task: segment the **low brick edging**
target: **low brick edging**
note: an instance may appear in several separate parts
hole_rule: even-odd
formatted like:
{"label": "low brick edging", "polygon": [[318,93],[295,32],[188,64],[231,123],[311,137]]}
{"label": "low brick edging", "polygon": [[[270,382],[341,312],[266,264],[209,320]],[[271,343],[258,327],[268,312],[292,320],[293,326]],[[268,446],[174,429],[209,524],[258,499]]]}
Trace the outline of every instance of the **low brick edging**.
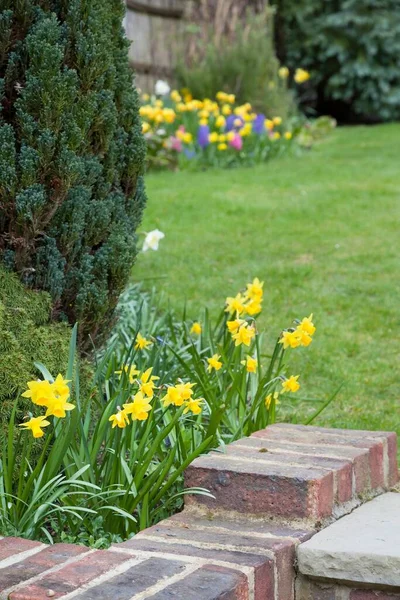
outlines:
{"label": "low brick edging", "polygon": [[[172,600],[293,600],[295,596],[295,550],[298,545],[311,537],[318,527],[351,510],[365,499],[381,493],[397,482],[396,435],[391,433],[332,430],[301,426],[275,425],[228,446],[224,452],[213,452],[196,460],[186,473],[186,484],[210,488],[216,500],[201,496],[189,497],[184,511],[140,533],[130,540],[105,551],[65,544],[50,546],[27,540],[8,538],[0,539],[0,600],[46,600],[50,598],[89,600]],[[331,596],[319,595],[306,600],[340,600]],[[353,596],[347,600],[373,600],[366,596]]]}

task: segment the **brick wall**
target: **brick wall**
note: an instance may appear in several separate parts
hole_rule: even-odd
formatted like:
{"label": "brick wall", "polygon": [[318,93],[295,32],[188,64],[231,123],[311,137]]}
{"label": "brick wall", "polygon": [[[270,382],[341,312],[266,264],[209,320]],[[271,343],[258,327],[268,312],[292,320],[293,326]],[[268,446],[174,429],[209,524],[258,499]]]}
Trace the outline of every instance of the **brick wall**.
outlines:
{"label": "brick wall", "polygon": [[386,490],[397,481],[396,435],[386,433],[333,430],[299,426],[275,425],[228,446],[225,453],[214,452],[195,461],[186,474],[186,485],[206,487],[214,494],[215,500],[202,496],[189,497],[184,511],[139,534],[132,539],[105,551],[65,544],[50,546],[27,540],[12,538],[0,539],[0,600],[44,600],[51,598],[90,600],[141,600],[147,598],[155,600],[294,600],[296,584],[299,600],[389,600],[392,596],[376,595],[350,590],[348,596],[338,596],[329,589],[296,579],[295,552],[298,545],[311,537],[318,528],[351,510],[365,500]]}

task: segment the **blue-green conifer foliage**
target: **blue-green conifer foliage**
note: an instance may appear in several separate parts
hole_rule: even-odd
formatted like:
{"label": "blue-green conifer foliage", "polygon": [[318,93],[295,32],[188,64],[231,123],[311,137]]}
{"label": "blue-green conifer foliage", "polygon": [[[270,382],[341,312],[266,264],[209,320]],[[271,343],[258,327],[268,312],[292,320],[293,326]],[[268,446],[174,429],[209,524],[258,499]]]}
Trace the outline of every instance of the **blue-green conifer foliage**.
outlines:
{"label": "blue-green conifer foliage", "polygon": [[137,252],[135,231],[140,223],[145,202],[145,194],[142,177],[145,153],[139,114],[139,101],[128,62],[126,41],[122,27],[124,7],[121,0],[0,0],[0,261],[10,270],[15,271],[27,286],[48,291],[53,299],[53,318],[79,322],[83,341],[107,328],[120,293],[127,281]]}

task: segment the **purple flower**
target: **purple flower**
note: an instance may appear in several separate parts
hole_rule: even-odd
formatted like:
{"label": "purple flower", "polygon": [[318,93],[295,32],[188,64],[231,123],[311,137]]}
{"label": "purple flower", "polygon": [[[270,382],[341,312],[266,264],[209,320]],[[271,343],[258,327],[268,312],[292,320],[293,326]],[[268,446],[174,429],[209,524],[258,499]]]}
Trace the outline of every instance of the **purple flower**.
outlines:
{"label": "purple flower", "polygon": [[236,115],[229,115],[226,120],[225,130],[226,132],[231,131],[234,127],[234,122],[237,117]]}
{"label": "purple flower", "polygon": [[198,129],[197,138],[198,143],[201,148],[204,148],[208,146],[210,142],[209,143],[209,138],[210,130],[208,125],[200,125]]}
{"label": "purple flower", "polygon": [[253,132],[259,135],[265,133],[265,115],[261,114],[257,114],[257,115],[253,122]]}

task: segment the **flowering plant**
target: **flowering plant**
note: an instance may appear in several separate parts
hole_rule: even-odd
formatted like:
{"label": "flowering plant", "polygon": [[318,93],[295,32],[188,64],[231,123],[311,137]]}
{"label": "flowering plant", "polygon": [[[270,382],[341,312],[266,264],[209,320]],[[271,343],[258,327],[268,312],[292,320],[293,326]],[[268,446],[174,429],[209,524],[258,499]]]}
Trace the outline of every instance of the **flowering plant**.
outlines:
{"label": "flowering plant", "polygon": [[[290,374],[284,360],[288,349],[311,345],[315,329],[311,314],[281,333],[268,360],[261,350],[261,335],[256,324],[263,303],[263,282],[256,278],[239,293],[226,299],[225,308],[213,325],[206,310],[199,321],[175,321],[168,312],[160,316],[142,300],[140,310],[122,301],[122,315],[117,330],[107,346],[98,357],[90,399],[80,397],[79,372],[75,351],[77,330],[73,330],[69,361],[65,377],[60,374],[54,379],[44,365],[37,364],[43,378],[27,383],[28,388],[22,395],[32,403],[26,418],[17,429],[14,424],[17,402],[11,419],[8,443],[2,451],[0,463],[0,531],[28,537],[46,536],[50,541],[56,530],[67,530],[73,540],[83,528],[90,532],[95,519],[101,518],[105,532],[122,539],[172,513],[183,493],[209,493],[201,489],[183,490],[182,474],[185,468],[201,453],[249,434],[275,421],[276,408],[280,400],[300,389],[299,376]],[[41,453],[32,452],[42,438]]]}
{"label": "flowering plant", "polygon": [[[143,104],[140,111],[143,120],[142,128],[150,150],[154,149],[154,139],[161,141],[162,150],[176,157],[181,167],[230,166],[241,164],[256,164],[287,150],[301,131],[302,125],[298,118],[292,118],[284,122],[280,116],[266,115],[256,112],[249,102],[240,105],[236,103],[235,95],[219,91],[214,100],[206,98],[202,100],[194,99],[189,90],[172,90],[161,97],[157,95],[151,97],[147,94],[143,94]],[[299,68],[295,74],[295,81],[300,84],[307,80],[310,74]],[[287,69],[283,66],[278,75],[285,80],[288,75]],[[152,150],[149,157],[151,164],[156,164],[156,156]],[[172,157],[170,161],[174,165]]]}

